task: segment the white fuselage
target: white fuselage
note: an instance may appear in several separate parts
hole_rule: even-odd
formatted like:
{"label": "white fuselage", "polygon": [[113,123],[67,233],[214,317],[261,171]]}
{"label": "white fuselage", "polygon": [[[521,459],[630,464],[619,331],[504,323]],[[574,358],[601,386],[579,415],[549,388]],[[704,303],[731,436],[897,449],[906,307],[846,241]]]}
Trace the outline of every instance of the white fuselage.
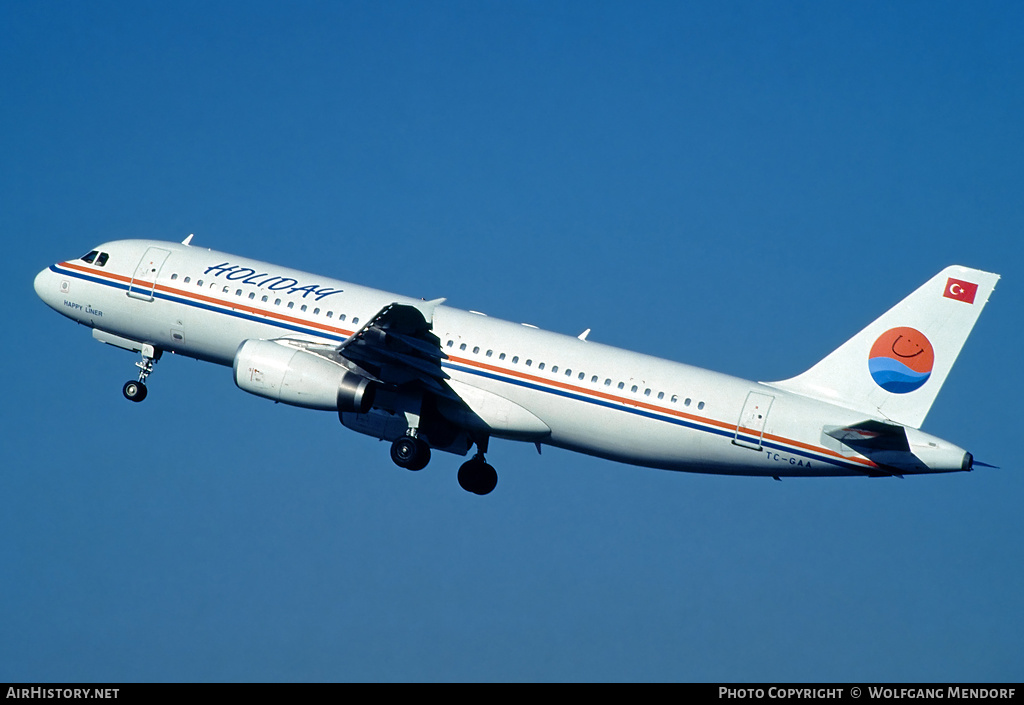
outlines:
{"label": "white fuselage", "polygon": [[[442,366],[458,388],[460,383],[507,400],[543,422],[547,433],[510,427],[494,436],[534,441],[627,463],[673,470],[767,476],[822,476],[871,474],[877,464],[825,434],[824,429],[865,421],[865,414],[791,393],[779,388],[440,305],[433,312],[432,329],[447,357]],[[104,264],[69,261],[53,265],[39,274],[34,285],[40,297],[57,311],[102,333],[148,344],[162,350],[230,366],[241,344],[247,340],[286,338],[338,345],[390,303],[417,304],[419,300],[249,259],[181,244],[129,239],[101,245],[96,249],[108,256]],[[905,468],[902,472],[960,470],[963,450],[915,430],[912,440],[949,455],[949,462]]]}

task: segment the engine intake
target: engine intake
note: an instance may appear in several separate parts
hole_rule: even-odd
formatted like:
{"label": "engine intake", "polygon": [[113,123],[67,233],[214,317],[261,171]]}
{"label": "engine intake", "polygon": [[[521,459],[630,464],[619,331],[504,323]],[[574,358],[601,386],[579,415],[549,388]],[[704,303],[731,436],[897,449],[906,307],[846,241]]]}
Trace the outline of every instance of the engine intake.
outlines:
{"label": "engine intake", "polygon": [[267,340],[246,340],[236,352],[233,367],[235,384],[242,390],[274,401],[312,409],[365,413],[371,409],[375,388],[371,381],[329,360],[301,349]]}

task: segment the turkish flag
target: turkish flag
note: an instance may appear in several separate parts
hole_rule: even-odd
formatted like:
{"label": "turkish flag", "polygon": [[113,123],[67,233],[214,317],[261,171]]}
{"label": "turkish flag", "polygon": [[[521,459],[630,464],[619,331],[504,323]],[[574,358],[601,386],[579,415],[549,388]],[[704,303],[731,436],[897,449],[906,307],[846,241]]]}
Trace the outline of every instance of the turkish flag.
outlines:
{"label": "turkish flag", "polygon": [[943,296],[949,298],[971,304],[975,303],[974,302],[978,287],[977,284],[953,278],[948,278]]}

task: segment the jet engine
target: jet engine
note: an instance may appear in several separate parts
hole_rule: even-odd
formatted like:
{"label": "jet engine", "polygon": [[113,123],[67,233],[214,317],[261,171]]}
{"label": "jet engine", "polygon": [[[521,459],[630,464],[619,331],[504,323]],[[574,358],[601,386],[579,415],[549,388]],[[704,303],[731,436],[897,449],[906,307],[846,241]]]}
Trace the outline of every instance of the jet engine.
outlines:
{"label": "jet engine", "polygon": [[251,340],[244,341],[237,351],[233,365],[235,383],[242,390],[274,401],[312,409],[365,413],[371,409],[375,389],[371,381],[328,359],[296,347],[269,340]]}

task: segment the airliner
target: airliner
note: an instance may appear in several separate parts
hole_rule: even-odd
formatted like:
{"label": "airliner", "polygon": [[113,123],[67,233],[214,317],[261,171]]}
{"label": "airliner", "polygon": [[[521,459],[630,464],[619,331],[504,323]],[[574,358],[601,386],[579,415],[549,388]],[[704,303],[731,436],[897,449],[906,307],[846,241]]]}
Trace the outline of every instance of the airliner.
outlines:
{"label": "airliner", "polygon": [[677,471],[770,477],[897,476],[971,470],[976,463],[967,451],[919,429],[1000,276],[964,266],[947,267],[806,372],[779,382],[755,382],[589,341],[589,329],[574,337],[443,305],[445,300],[409,297],[195,246],[191,235],[180,243],[138,239],[107,242],[77,259],[58,262],[41,271],[34,280],[35,293],[55,311],[91,329],[95,340],[138,354],[138,376],[123,384],[123,397],[137,403],[148,397],[147,381],[165,352],[232,367],[235,384],[242,390],[276,402],[337,413],[344,427],[389,442],[392,462],[410,471],[425,468],[434,450],[469,457],[458,470],[461,488],[483,496],[497,487],[497,473],[485,458],[491,438],[552,446],[633,465]]}

